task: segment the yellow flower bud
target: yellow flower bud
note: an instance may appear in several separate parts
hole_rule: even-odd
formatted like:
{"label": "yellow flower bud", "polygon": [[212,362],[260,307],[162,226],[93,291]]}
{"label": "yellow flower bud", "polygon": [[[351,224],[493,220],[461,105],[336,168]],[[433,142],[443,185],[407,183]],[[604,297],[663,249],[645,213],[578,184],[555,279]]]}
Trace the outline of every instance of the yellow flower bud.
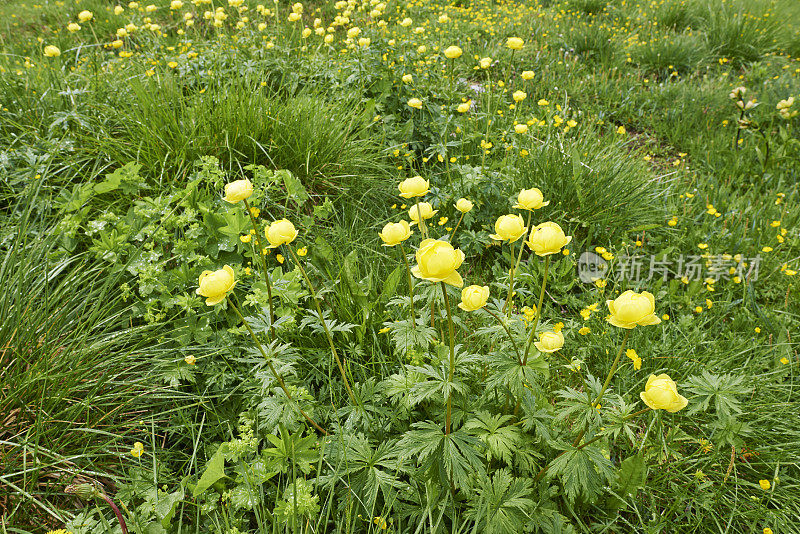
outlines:
{"label": "yellow flower bud", "polygon": [[550,202],[544,202],[542,192],[537,188],[533,188],[529,189],[525,189],[521,190],[518,196],[517,202],[513,207],[517,209],[530,210],[530,211],[547,206]]}
{"label": "yellow flower bud", "polygon": [[216,271],[203,271],[199,278],[199,286],[195,293],[206,298],[206,305],[212,306],[224,300],[228,292],[233,289],[236,283],[233,269],[226,264],[223,268]]}
{"label": "yellow flower bud", "polygon": [[387,223],[379,234],[384,243],[383,246],[394,246],[408,239],[413,232],[411,231],[409,223],[402,219],[399,223]]}
{"label": "yellow flower bud", "polygon": [[87,22],[93,19],[93,14],[92,12],[87,10],[83,10],[78,14],[78,18],[79,22]]}
{"label": "yellow flower bud", "polygon": [[250,197],[253,192],[253,185],[247,178],[242,180],[239,180],[226,184],[224,200],[230,203],[234,204]]}
{"label": "yellow flower bud", "polygon": [[611,316],[607,319],[612,325],[623,328],[632,329],[638,325],[642,326],[659,324],[662,321],[654,314],[654,298],[652,294],[646,291],[640,294],[636,293],[631,290],[623,292],[616,300],[606,300]]}
{"label": "yellow flower bud", "polygon": [[518,215],[503,215],[498,218],[495,224],[495,234],[489,235],[493,239],[503,241],[507,240],[513,243],[514,242],[524,235],[527,230],[525,223],[522,217]]}
{"label": "yellow flower bud", "polygon": [[423,196],[429,192],[429,181],[424,179],[420,176],[414,176],[416,177],[409,178],[405,180],[398,185],[398,189],[400,190],[400,196],[404,198],[419,197]]}
{"label": "yellow flower bud", "polygon": [[645,391],[640,392],[640,398],[647,406],[654,410],[663,409],[671,413],[677,412],[687,406],[688,400],[677,392],[677,387],[675,382],[666,374],[659,375],[650,375],[646,384]]}
{"label": "yellow flower bud", "polygon": [[765,491],[770,489],[771,485],[770,481],[765,479],[761,479],[763,480],[759,480],[759,485],[763,491],[764,489]]}
{"label": "yellow flower bud", "polygon": [[552,353],[561,349],[564,344],[564,335],[560,332],[545,332],[539,335],[539,341],[533,343],[540,352],[547,353]]}
{"label": "yellow flower bud", "polygon": [[297,236],[299,232],[295,228],[292,222],[286,219],[282,219],[274,222],[265,229],[265,235],[270,244],[269,248],[276,248],[283,244],[290,244]]}
{"label": "yellow flower bud", "polygon": [[463,287],[463,280],[457,270],[463,262],[465,256],[461,250],[453,248],[451,244],[444,241],[425,239],[416,253],[417,265],[412,267],[411,272],[415,277],[435,282],[442,282],[457,287]]}
{"label": "yellow flower bud", "polygon": [[448,46],[444,51],[445,56],[449,59],[456,59],[461,56],[463,52],[461,48],[457,46]]}
{"label": "yellow flower bud", "polygon": [[473,206],[472,202],[465,198],[460,198],[455,205],[455,208],[460,212],[465,214],[472,210]]}
{"label": "yellow flower bud", "polygon": [[462,301],[458,305],[459,308],[466,311],[474,311],[486,306],[490,291],[488,286],[472,285],[462,289],[462,293],[461,295]]}
{"label": "yellow flower bud", "polygon": [[571,242],[572,236],[566,236],[561,228],[557,223],[551,222],[545,222],[533,228],[527,242],[528,246],[539,256],[544,256],[559,253],[564,246]]}
{"label": "yellow flower bud", "polygon": [[411,107],[417,109],[421,109],[422,107],[422,102],[420,99],[416,98],[412,98],[408,100],[407,104]]}
{"label": "yellow flower bud", "polygon": [[61,55],[61,51],[60,50],[57,46],[52,45],[48,45],[44,47],[43,52],[46,57],[57,57]]}
{"label": "yellow flower bud", "polygon": [[72,22],[68,24],[67,28],[69,32],[73,32],[73,33],[78,31],[82,28],[81,27],[78,23]]}
{"label": "yellow flower bud", "polygon": [[412,220],[411,225],[418,224],[419,220],[420,212],[423,220],[431,219],[439,210],[433,210],[431,204],[426,202],[422,202],[411,206],[408,212],[410,219]]}
{"label": "yellow flower bud", "polygon": [[517,37],[511,37],[507,39],[507,47],[512,50],[521,50],[524,45],[524,41]]}

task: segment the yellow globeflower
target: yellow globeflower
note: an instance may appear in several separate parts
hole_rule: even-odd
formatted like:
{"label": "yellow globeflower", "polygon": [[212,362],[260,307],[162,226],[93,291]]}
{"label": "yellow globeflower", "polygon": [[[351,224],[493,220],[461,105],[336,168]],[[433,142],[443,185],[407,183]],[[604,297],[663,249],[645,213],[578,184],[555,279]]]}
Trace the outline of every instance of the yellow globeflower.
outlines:
{"label": "yellow globeflower", "polygon": [[444,51],[445,56],[449,59],[456,59],[461,56],[463,52],[461,48],[457,46],[448,46]]}
{"label": "yellow globeflower", "polygon": [[640,370],[642,365],[642,361],[634,349],[626,349],[626,355],[632,362],[635,370]]}
{"label": "yellow globeflower", "polygon": [[759,481],[759,486],[760,486],[762,490],[768,490],[771,488],[771,484],[769,480],[763,479]]}
{"label": "yellow globeflower", "polygon": [[253,192],[253,184],[247,179],[243,179],[232,182],[225,185],[225,193],[224,200],[233,204],[237,203],[250,197]]}
{"label": "yellow globeflower", "polygon": [[411,74],[406,74],[402,76],[402,81],[407,84],[409,84],[413,83],[413,75]]}
{"label": "yellow globeflower", "polygon": [[423,221],[432,218],[439,210],[433,210],[431,204],[426,202],[421,202],[410,207],[409,212],[408,210],[409,218],[412,220],[411,225],[418,224],[419,222],[419,216],[421,211]]}
{"label": "yellow globeflower", "polygon": [[79,22],[84,22],[82,23],[88,22],[93,19],[93,14],[91,11],[87,10],[83,10],[78,14],[78,18]]}
{"label": "yellow globeflower", "polygon": [[412,233],[409,223],[402,219],[399,223],[387,223],[379,234],[384,243],[383,246],[394,246],[408,239]]}
{"label": "yellow globeflower", "polygon": [[400,196],[404,198],[420,197],[423,196],[429,192],[429,181],[424,179],[420,176],[414,176],[403,181],[397,186],[400,191]]}
{"label": "yellow globeflower", "polygon": [[276,248],[283,244],[291,244],[299,233],[296,229],[292,222],[286,219],[282,219],[272,222],[265,230],[265,234],[267,239],[270,244],[269,248]]}
{"label": "yellow globeflower", "polygon": [[44,47],[43,52],[46,57],[57,57],[61,55],[61,51],[60,50],[57,46],[52,45],[48,45]]}
{"label": "yellow globeflower", "polygon": [[293,12],[294,13],[290,13],[288,17],[288,21],[293,22],[299,21],[302,17],[301,14]]}
{"label": "yellow globeflower", "polygon": [[545,222],[533,228],[527,242],[528,246],[539,256],[545,256],[558,253],[571,241],[572,236],[566,236],[561,228],[557,223],[551,222]]}
{"label": "yellow globeflower", "polygon": [[72,22],[68,24],[67,28],[69,32],[73,32],[73,33],[78,31],[82,28],[81,27],[78,23]]}
{"label": "yellow globeflower", "polygon": [[453,248],[451,244],[444,241],[425,239],[416,253],[417,264],[410,270],[415,277],[435,282],[442,282],[457,287],[463,287],[463,280],[457,270],[463,262],[465,256],[461,250]]}
{"label": "yellow globeflower", "polygon": [[523,91],[519,90],[514,92],[512,96],[514,101],[516,102],[520,102],[526,99],[527,97],[527,93]]}
{"label": "yellow globeflower", "polygon": [[422,102],[420,99],[416,98],[412,98],[407,101],[408,105],[413,108],[417,109],[421,109],[422,107]]}
{"label": "yellow globeflower", "polygon": [[134,446],[133,447],[130,451],[131,455],[137,458],[141,456],[144,450],[144,445],[140,442],[135,442]]}
{"label": "yellow globeflower", "polygon": [[523,71],[521,75],[521,77],[525,80],[529,80],[533,79],[535,75],[534,71]]}
{"label": "yellow globeflower", "polygon": [[488,286],[472,285],[462,289],[462,293],[461,295],[462,301],[458,305],[459,308],[466,311],[474,311],[486,306],[490,291]]}
{"label": "yellow globeflower", "polygon": [[525,234],[527,228],[522,217],[518,215],[503,215],[498,218],[495,224],[495,234],[489,235],[493,239],[503,241],[507,240],[513,243]]}
{"label": "yellow globeflower", "polygon": [[460,212],[465,214],[472,210],[473,206],[472,202],[465,198],[461,198],[455,203],[455,208]]}
{"label": "yellow globeflower", "polygon": [[236,283],[233,269],[226,264],[223,268],[216,271],[203,271],[199,278],[199,286],[195,293],[206,298],[206,305],[212,306],[224,300],[228,292],[233,289]]}
{"label": "yellow globeflower", "polygon": [[488,57],[484,57],[486,58],[481,58],[479,61],[479,65],[481,69],[489,69],[492,63],[492,58]]}
{"label": "yellow globeflower", "polygon": [[517,37],[511,37],[507,39],[507,47],[512,50],[521,50],[524,45],[524,41]]}
{"label": "yellow globeflower", "polygon": [[631,290],[623,292],[616,300],[606,300],[611,316],[607,319],[612,325],[623,328],[632,329],[637,326],[654,325],[658,324],[662,321],[655,315],[654,304],[654,298],[652,294],[646,291],[639,294]]}
{"label": "yellow globeflower", "polygon": [[539,335],[539,341],[533,343],[540,352],[547,353],[552,353],[561,349],[564,344],[564,338],[562,333],[553,331],[554,332],[545,332]]}
{"label": "yellow globeflower", "polygon": [[470,100],[471,101],[464,102],[458,105],[456,110],[460,113],[467,113],[470,109],[472,101]]}
{"label": "yellow globeflower", "polygon": [[688,403],[687,399],[678,393],[676,383],[666,374],[659,375],[650,375],[645,387],[645,391],[640,392],[640,397],[647,406],[654,410],[663,409],[671,413],[674,413],[686,407]]}
{"label": "yellow globeflower", "polygon": [[542,191],[537,188],[532,188],[530,189],[525,189],[521,190],[518,196],[517,203],[513,206],[514,208],[532,211],[549,205],[550,201],[544,202]]}

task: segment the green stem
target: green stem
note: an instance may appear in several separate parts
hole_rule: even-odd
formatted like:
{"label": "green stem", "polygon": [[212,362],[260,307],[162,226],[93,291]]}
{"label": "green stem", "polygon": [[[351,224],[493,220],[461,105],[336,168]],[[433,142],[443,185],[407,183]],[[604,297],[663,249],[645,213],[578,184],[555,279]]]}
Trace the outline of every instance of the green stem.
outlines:
{"label": "green stem", "polygon": [[[510,315],[511,309],[512,309],[511,302],[513,295],[513,291],[515,274],[521,261],[521,257],[525,247],[524,238],[521,246],[513,269],[510,276],[509,289],[506,301],[502,311]],[[527,234],[527,232],[530,227],[532,212],[529,212],[524,233]],[[513,256],[513,242],[512,244],[512,258]]]}
{"label": "green stem", "polygon": [[305,412],[293,398],[291,394],[288,390],[282,377],[277,371],[252,328],[238,309],[233,302],[232,298],[228,295],[228,301],[230,305],[239,317],[250,334],[252,338],[268,365],[272,373],[275,377],[284,393],[290,401],[295,402],[300,413],[307,421],[324,435],[329,434]]}
{"label": "green stem", "polygon": [[256,250],[257,255],[261,257],[268,295],[269,317],[269,324],[270,340],[273,341],[276,337],[274,327],[274,317],[273,298],[269,273],[266,260],[261,243],[259,228],[246,198],[243,202],[250,219],[255,232],[255,236],[257,251]]}
{"label": "green stem", "polygon": [[458,221],[450,236],[449,240],[452,245],[453,241],[453,240],[457,230],[459,227],[463,219],[465,214],[462,212]]}
{"label": "green stem", "polygon": [[540,318],[542,314],[542,309],[550,263],[550,254],[545,259],[545,265],[544,272],[538,305],[534,322],[528,338],[524,354],[522,365],[526,365],[531,345],[532,345]]}
{"label": "green stem", "polygon": [[518,348],[510,331],[505,323],[502,318],[487,308],[485,307],[482,309],[494,317],[497,321],[503,328],[507,334],[511,342],[517,356],[518,362],[522,365],[522,359],[521,354]]}
{"label": "green stem", "polygon": [[[591,403],[591,407],[594,407],[598,405],[608,387],[612,378],[616,371],[619,361],[630,336],[631,329],[627,329],[625,336],[613,363],[601,390],[596,399]],[[573,443],[573,447],[577,445],[583,437],[588,428],[588,421],[587,424],[577,437]]]}
{"label": "green stem", "polygon": [[412,329],[415,330],[415,325],[416,321],[414,305],[413,279],[407,257],[402,243],[400,243],[400,250],[406,269],[408,281],[410,298],[410,317],[412,325]]}
{"label": "green stem", "polygon": [[422,215],[421,208],[419,200],[416,204],[418,215],[420,230],[423,239],[427,239],[427,229],[424,221]]}
{"label": "green stem", "polygon": [[[448,383],[452,383],[454,375],[454,369],[455,365],[454,356],[454,326],[452,318],[449,298],[447,292],[445,282],[441,282],[440,281],[444,298],[448,320],[449,338],[449,368]],[[445,434],[448,435],[451,429],[452,402],[451,393],[448,392],[446,404]]]}
{"label": "green stem", "polygon": [[323,327],[333,355],[344,382],[345,387],[352,402],[356,403],[356,398],[351,388],[342,363],[335,348],[333,337],[324,319],[317,295],[313,285],[308,277],[306,272],[292,248],[287,243],[286,247],[299,269],[312,295],[316,310]]}

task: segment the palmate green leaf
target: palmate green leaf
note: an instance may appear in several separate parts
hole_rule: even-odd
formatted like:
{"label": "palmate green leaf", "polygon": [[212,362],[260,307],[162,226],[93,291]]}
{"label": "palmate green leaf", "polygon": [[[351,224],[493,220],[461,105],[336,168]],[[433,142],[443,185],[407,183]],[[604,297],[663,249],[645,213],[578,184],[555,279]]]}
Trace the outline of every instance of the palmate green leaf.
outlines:
{"label": "palmate green leaf", "polygon": [[293,434],[281,431],[281,436],[268,435],[267,438],[273,446],[262,451],[262,456],[267,459],[279,460],[278,465],[283,468],[282,473],[291,472],[293,464],[306,475],[310,473],[319,456],[319,452],[316,447],[316,436],[312,435],[303,438],[300,430]]}
{"label": "palmate green leaf", "polygon": [[509,425],[515,419],[509,415],[493,415],[485,411],[481,411],[464,424],[463,430],[479,438],[486,447],[486,456],[488,460],[495,459],[503,461],[507,465],[512,466],[514,457],[522,442],[522,435],[520,430],[517,426]]}
{"label": "palmate green leaf", "polygon": [[531,518],[530,511],[535,503],[531,497],[533,489],[530,479],[517,478],[505,469],[500,469],[493,474],[491,478],[485,477],[470,497],[470,507],[466,515],[476,523],[476,530],[481,533],[492,534],[516,534],[524,531]]}
{"label": "palmate green leaf", "polygon": [[572,502],[581,497],[590,501],[595,499],[600,493],[604,484],[611,480],[614,475],[614,471],[610,460],[606,458],[598,447],[589,446],[582,448],[575,448],[567,446],[561,448],[565,451],[553,461],[547,472],[549,476],[558,478],[563,485],[567,499]]}
{"label": "palmate green leaf", "polygon": [[691,415],[699,412],[708,410],[712,402],[718,417],[723,418],[731,417],[742,413],[741,402],[735,397],[750,392],[751,387],[746,384],[746,376],[735,376],[730,374],[716,375],[705,370],[700,375],[689,378],[686,385],[687,391],[695,394],[690,403],[690,408],[686,415]]}
{"label": "palmate green leaf", "polygon": [[456,431],[446,435],[441,425],[430,421],[425,421],[412,424],[413,430],[407,431],[398,444],[398,453],[401,458],[416,459],[419,466],[429,471],[432,476],[438,474],[439,482],[446,485],[451,482],[458,488],[467,491],[470,487],[470,483],[475,474],[485,472],[481,457],[483,445],[478,439],[461,430]]}

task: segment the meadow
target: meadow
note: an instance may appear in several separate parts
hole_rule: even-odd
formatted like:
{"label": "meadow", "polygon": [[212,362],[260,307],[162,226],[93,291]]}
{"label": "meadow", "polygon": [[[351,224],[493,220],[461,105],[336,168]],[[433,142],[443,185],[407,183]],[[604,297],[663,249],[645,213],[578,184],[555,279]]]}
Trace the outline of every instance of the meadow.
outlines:
{"label": "meadow", "polygon": [[221,0],[3,0],[0,17],[0,534],[379,533],[417,534],[620,533],[800,533],[800,391],[800,5],[794,0],[318,0],[307,2]]}

